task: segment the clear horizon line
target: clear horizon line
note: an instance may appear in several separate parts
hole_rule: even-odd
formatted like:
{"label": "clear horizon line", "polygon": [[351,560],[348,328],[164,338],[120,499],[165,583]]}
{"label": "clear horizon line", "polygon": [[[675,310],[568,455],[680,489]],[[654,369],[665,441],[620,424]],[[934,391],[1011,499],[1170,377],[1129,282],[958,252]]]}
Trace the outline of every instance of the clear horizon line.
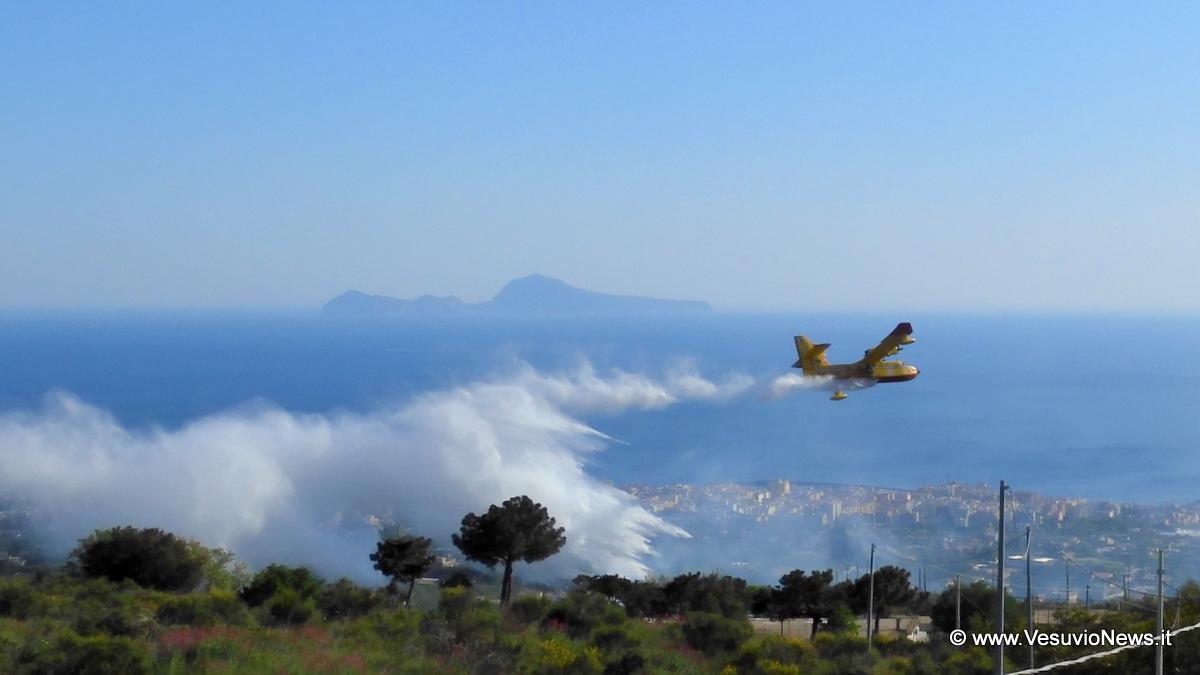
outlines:
{"label": "clear horizon line", "polygon": [[[1048,316],[1095,316],[1145,318],[1200,318],[1200,308],[1160,307],[979,307],[945,306],[915,307],[899,310],[894,306],[874,307],[867,305],[854,307],[830,306],[763,308],[712,306],[710,301],[711,312],[686,314],[660,313],[628,313],[629,318],[670,318],[693,319],[715,316],[761,316],[807,314],[840,315],[861,315],[878,314],[913,316],[961,315],[966,316]],[[280,305],[59,305],[55,306],[35,305],[0,306],[0,317],[94,315],[217,315],[221,314],[244,315],[302,315],[320,317],[322,305]],[[466,315],[458,317],[431,316],[358,318],[326,317],[335,321],[415,319],[434,320],[449,318],[463,319],[522,318],[519,312],[510,316],[496,317]],[[623,318],[622,313],[583,315],[540,315],[535,318]]]}

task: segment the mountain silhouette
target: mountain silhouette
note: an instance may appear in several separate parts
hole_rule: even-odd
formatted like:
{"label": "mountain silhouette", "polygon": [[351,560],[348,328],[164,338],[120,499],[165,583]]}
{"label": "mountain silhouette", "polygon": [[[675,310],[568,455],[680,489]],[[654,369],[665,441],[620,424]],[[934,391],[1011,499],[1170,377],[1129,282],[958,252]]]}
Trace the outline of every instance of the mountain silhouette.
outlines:
{"label": "mountain silhouette", "polygon": [[673,300],[601,293],[578,288],[556,279],[537,273],[508,282],[492,300],[478,303],[467,303],[454,296],[440,297],[425,295],[415,299],[402,299],[350,290],[328,301],[322,308],[322,315],[336,317],[409,317],[482,316],[608,316],[697,314],[710,312],[711,308],[706,302]]}

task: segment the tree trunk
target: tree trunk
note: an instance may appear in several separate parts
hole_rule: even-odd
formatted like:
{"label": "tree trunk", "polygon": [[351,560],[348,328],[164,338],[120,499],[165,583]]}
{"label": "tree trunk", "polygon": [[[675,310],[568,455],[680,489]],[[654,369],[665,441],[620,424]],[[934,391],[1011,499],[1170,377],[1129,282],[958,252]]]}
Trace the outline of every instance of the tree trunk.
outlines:
{"label": "tree trunk", "polygon": [[505,566],[502,584],[500,603],[501,607],[507,607],[511,599],[512,587],[512,570],[513,560],[505,560]]}
{"label": "tree trunk", "polygon": [[410,581],[409,587],[407,593],[404,603],[405,608],[409,607],[412,595],[414,590],[416,578],[414,576]]}
{"label": "tree trunk", "polygon": [[394,578],[389,581],[387,588],[387,594],[388,592],[387,603],[388,606],[394,608],[399,596],[399,582]]}
{"label": "tree trunk", "polygon": [[820,623],[820,616],[816,615],[810,615],[810,620],[812,623],[810,635],[810,641],[814,639],[819,631]]}

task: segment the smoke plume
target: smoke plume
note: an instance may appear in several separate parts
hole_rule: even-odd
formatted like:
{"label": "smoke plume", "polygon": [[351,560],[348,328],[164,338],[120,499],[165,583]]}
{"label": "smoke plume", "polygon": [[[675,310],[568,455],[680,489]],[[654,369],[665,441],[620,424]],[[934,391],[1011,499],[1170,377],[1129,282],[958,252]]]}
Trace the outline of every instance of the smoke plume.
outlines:
{"label": "smoke plume", "polygon": [[787,373],[774,378],[766,385],[764,397],[768,399],[776,399],[781,398],[797,391],[808,390],[825,390],[832,391],[840,389],[847,390],[855,390],[867,388],[874,386],[874,380],[864,379],[835,380],[832,376],[825,375],[813,376],[802,375],[795,373]]}
{"label": "smoke plume", "polygon": [[328,576],[346,575],[372,584],[382,581],[367,558],[379,536],[371,516],[392,519],[446,547],[464,514],[483,510],[511,496],[525,494],[544,504],[567,533],[565,551],[529,571],[550,578],[585,572],[609,572],[637,578],[651,571],[654,536],[689,536],[639,506],[631,496],[585,473],[586,456],[603,449],[608,438],[574,416],[583,413],[662,408],[683,400],[725,400],[749,389],[754,382],[745,376],[714,383],[685,362],[658,378],[619,371],[600,375],[587,363],[571,372],[547,374],[523,364],[509,374],[455,388],[424,393],[405,402],[366,413],[300,414],[259,403],[195,420],[178,429],[130,430],[105,411],[65,393],[50,394],[41,410],[0,414],[0,490],[32,502],[38,526],[48,533],[59,554],[93,529],[124,524],[159,527],[232,550],[254,567],[276,562],[310,566]]}

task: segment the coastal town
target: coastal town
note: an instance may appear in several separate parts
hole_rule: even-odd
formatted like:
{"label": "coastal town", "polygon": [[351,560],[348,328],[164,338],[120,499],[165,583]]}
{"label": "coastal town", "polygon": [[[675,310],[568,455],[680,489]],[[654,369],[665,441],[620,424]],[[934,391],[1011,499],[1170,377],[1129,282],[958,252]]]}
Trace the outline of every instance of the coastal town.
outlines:
{"label": "coastal town", "polygon": [[[626,487],[649,511],[687,530],[694,538],[680,542],[655,542],[669,560],[686,558],[684,551],[691,550],[705,565],[768,581],[775,573],[798,567],[833,569],[838,576],[854,577],[867,567],[870,544],[876,544],[876,564],[896,564],[911,569],[924,587],[939,588],[955,578],[994,582],[996,573],[998,488],[993,485],[950,482],[910,489],[799,482],[780,479],[760,482]],[[1029,560],[1034,594],[1045,600],[1083,602],[1146,592],[1154,587],[1156,550],[1163,549],[1171,583],[1200,578],[1200,503],[1148,505],[1053,496],[1017,491],[1008,494],[1006,513],[1006,584],[1025,587],[1026,525],[1030,526]]]}

